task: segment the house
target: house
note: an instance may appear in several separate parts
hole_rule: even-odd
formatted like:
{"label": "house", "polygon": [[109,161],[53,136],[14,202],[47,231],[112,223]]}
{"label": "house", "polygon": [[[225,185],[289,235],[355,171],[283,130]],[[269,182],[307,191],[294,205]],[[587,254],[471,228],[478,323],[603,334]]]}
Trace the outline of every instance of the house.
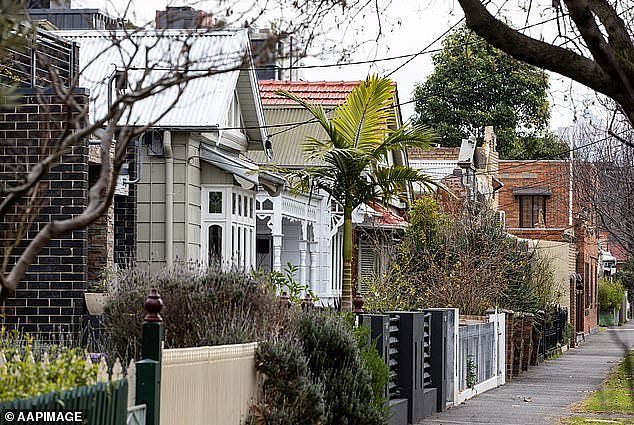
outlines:
{"label": "house", "polygon": [[566,160],[538,160],[520,161],[504,160],[499,162],[499,176],[504,185],[499,192],[499,209],[504,212],[506,228],[508,232],[520,238],[529,240],[530,244],[551,258],[558,282],[557,291],[560,295],[560,304],[568,309],[570,322],[579,336],[597,330],[597,299],[598,254],[597,231],[595,226],[583,205],[579,204],[570,161]]}
{"label": "house", "polygon": [[[59,80],[64,84],[71,86],[77,69],[78,48],[73,42],[39,29],[34,42],[25,52],[9,51],[0,83],[6,83],[5,76],[10,75],[20,88],[16,91],[21,97],[12,105],[3,105],[0,116],[0,186],[3,190],[24,181],[27,172],[49,153],[46,147],[54,146],[57,139],[69,125],[65,118],[69,110],[68,104],[60,99],[50,87],[51,77],[45,63],[56,63]],[[84,293],[87,287],[88,274],[95,273],[95,258],[89,248],[89,239],[98,233],[92,226],[89,230],[76,230],[61,238],[52,240],[43,248],[19,285],[16,294],[0,306],[2,325],[17,326],[25,332],[47,335],[75,333],[79,331],[84,311]],[[39,229],[51,220],[59,220],[79,215],[87,204],[89,183],[92,178],[96,157],[89,147],[89,141],[85,140],[61,157],[58,164],[50,170],[40,183],[39,209],[23,242],[9,254],[8,248],[15,240],[15,229],[28,214],[19,204],[4,215],[0,228],[0,248],[3,258],[8,258],[10,267],[34,233],[32,229]],[[83,88],[74,88],[75,99],[81,106],[88,103],[89,91]]]}
{"label": "house", "polygon": [[[161,32],[137,31],[131,36],[134,43],[151,48],[148,56],[143,49],[135,50],[123,42],[123,55],[116,49],[111,49],[113,34],[124,39],[125,34],[94,31],[63,31],[59,33],[77,43],[83,52],[80,57],[81,79],[91,90],[91,110],[99,117],[99,110],[107,106],[108,79],[115,69],[127,72],[126,79],[132,85],[135,81],[135,73],[157,65],[178,67],[183,55],[177,55],[186,40],[190,47],[189,61],[199,66],[219,69],[220,72],[191,81],[184,91],[170,90],[141,101],[133,107],[129,125],[154,124],[137,142],[136,149],[132,150],[128,170],[139,170],[123,185],[135,189],[135,198],[116,199],[115,211],[121,201],[125,203],[126,214],[134,216],[126,222],[128,227],[134,222],[136,252],[131,260],[154,270],[177,261],[199,262],[204,265],[217,261],[225,267],[248,269],[256,266],[256,192],[259,186],[272,195],[279,193],[285,182],[279,177],[261,170],[243,155],[249,150],[262,150],[267,136],[255,73],[250,61],[250,46],[246,29],[214,31],[166,30]],[[130,237],[125,226],[115,227],[115,239]],[[129,239],[120,245],[130,244]]]}
{"label": "house", "polygon": [[[296,193],[286,188],[279,198],[273,198],[264,191],[259,191],[257,198],[257,248],[258,266],[264,270],[278,270],[289,262],[299,268],[298,282],[310,286],[324,304],[330,304],[341,295],[343,236],[343,216],[341,208],[325,193],[318,191],[311,193]],[[267,157],[265,152],[250,151],[246,154],[254,161],[261,164],[266,163],[285,169],[295,169],[307,166],[319,166],[319,161],[305,159],[301,146],[308,136],[326,138],[325,132],[301,105],[275,94],[276,89],[290,91],[312,103],[321,105],[328,111],[334,110],[359,83],[358,81],[271,81],[260,81],[261,95],[267,124],[271,132],[272,157]],[[360,284],[366,282],[387,267],[387,250],[391,244],[386,235],[402,232],[407,223],[389,207],[377,205],[362,205],[353,213],[353,223],[355,230],[355,254],[353,260],[353,277]],[[406,164],[405,152],[400,152],[390,156],[387,161],[391,163]],[[380,236],[377,247],[373,236]]]}
{"label": "house", "polygon": [[[496,149],[496,140],[493,127],[489,126],[485,129],[484,140],[482,146],[477,147],[475,138],[464,139],[460,147],[448,147],[436,145],[428,149],[413,148],[408,150],[408,160],[411,167],[422,171],[431,177],[434,181],[448,189],[455,197],[447,196],[441,189],[438,194],[441,198],[443,205],[451,211],[460,211],[466,202],[476,202],[487,205],[494,210],[497,210],[498,196],[498,190],[503,186],[497,175],[499,156]],[[429,188],[415,184],[414,191],[415,195],[419,196],[429,193]]]}

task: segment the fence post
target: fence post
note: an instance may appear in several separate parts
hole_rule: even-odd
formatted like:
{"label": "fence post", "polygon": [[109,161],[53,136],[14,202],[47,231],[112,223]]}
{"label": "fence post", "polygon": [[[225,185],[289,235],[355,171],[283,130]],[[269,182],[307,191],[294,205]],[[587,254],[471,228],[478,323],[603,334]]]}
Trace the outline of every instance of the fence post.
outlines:
{"label": "fence post", "polygon": [[160,419],[160,389],[162,348],[164,336],[164,327],[160,313],[163,303],[159,293],[155,288],[152,288],[144,306],[147,313],[144,318],[142,334],[142,343],[141,360],[136,363],[136,405],[146,404],[146,425],[159,425]]}

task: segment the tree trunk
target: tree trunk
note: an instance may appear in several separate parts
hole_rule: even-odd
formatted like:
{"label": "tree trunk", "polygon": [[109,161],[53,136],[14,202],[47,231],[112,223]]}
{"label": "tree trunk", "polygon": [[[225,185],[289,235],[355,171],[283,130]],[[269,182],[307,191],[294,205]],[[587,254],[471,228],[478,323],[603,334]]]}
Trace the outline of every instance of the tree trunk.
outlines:
{"label": "tree trunk", "polygon": [[343,245],[343,265],[342,284],[341,307],[343,311],[352,311],[352,245],[353,241],[352,234],[352,207],[348,206],[344,206],[344,222]]}

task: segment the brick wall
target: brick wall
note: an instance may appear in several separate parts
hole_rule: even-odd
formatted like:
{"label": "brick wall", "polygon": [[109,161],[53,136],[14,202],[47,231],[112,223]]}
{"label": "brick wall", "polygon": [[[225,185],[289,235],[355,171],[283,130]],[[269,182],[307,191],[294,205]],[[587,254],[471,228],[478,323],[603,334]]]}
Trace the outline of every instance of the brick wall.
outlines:
{"label": "brick wall", "polygon": [[[531,237],[532,232],[536,232],[532,238],[543,239],[549,239],[562,233],[564,228],[569,228],[569,178],[567,161],[504,161],[499,161],[499,177],[504,185],[498,192],[499,200],[499,209],[506,212],[506,225],[512,233],[522,237]],[[546,216],[544,229],[526,230],[520,230],[520,219],[519,198],[513,194],[513,189],[542,189],[549,190],[551,194],[546,201]],[[547,229],[558,229],[553,232]]]}
{"label": "brick wall", "polygon": [[[14,297],[8,299],[2,307],[5,324],[18,325],[25,331],[33,333],[77,332],[84,309],[83,295],[86,289],[87,257],[87,230],[79,230],[49,242],[29,268]],[[55,96],[45,90],[36,98],[34,89],[20,89],[23,96],[18,106],[3,108],[0,112],[0,185],[12,185],[24,177],[26,171],[39,160],[67,125],[66,108]],[[26,235],[27,240],[31,238],[51,220],[70,218],[81,213],[87,204],[88,176],[88,148],[86,143],[72,148],[44,178],[40,188],[40,204],[39,215],[35,218]],[[14,240],[15,226],[24,215],[23,206],[18,206],[13,212],[4,218],[0,232],[0,241],[3,257],[6,253],[6,244]],[[77,90],[76,99],[80,104],[86,104],[88,96],[83,90]],[[9,256],[11,265],[23,248],[24,242]]]}

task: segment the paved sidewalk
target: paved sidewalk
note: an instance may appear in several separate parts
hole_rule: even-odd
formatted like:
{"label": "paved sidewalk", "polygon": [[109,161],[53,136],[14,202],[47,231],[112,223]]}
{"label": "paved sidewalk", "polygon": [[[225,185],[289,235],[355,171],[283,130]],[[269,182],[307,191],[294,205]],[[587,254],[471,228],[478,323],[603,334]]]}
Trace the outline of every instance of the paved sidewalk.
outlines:
{"label": "paved sidewalk", "polygon": [[532,368],[506,385],[477,396],[461,405],[424,419],[418,425],[492,424],[515,425],[553,424],[556,418],[571,415],[568,406],[585,398],[587,393],[598,388],[607,375],[610,369],[624,357],[625,349],[634,347],[634,320],[625,325],[615,328],[609,328],[605,331],[588,337],[580,348],[571,349],[558,359],[547,361],[539,366]]}

